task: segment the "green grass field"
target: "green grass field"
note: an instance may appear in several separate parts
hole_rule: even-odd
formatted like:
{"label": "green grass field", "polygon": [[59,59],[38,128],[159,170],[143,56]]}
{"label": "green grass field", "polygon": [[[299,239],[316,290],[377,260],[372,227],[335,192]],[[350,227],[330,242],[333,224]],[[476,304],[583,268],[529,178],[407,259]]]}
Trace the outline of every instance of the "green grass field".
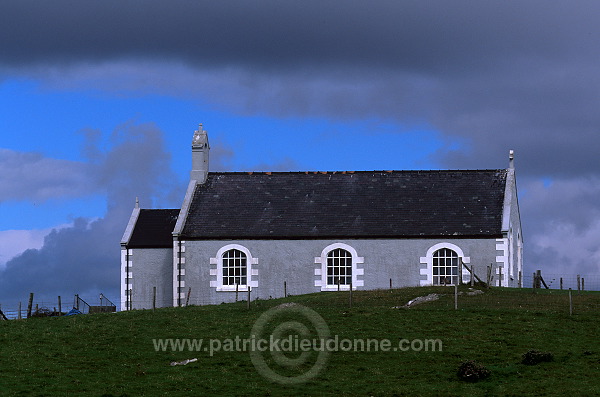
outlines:
{"label": "green grass field", "polygon": [[[354,292],[352,309],[347,292],[323,293],[253,302],[249,311],[245,302],[212,306],[176,308],[103,314],[7,321],[0,322],[0,395],[53,395],[127,396],[150,395],[274,395],[441,396],[462,395],[475,396],[498,395],[532,396],[549,395],[600,395],[600,293],[588,292],[573,295],[574,314],[570,317],[567,291],[540,291],[494,288],[479,296],[459,296],[459,310],[454,310],[453,288],[423,288]],[[208,351],[156,351],[152,340],[167,338],[220,339],[248,338],[255,322],[268,309],[291,302],[311,308],[324,319],[332,335],[344,339],[389,339],[394,347],[401,340],[439,339],[443,345],[441,351],[333,351],[317,377],[297,385],[281,385],[262,376],[255,368],[248,352],[220,350],[211,355]],[[464,360],[475,360],[491,370],[491,377],[476,383],[460,381],[455,373]],[[532,349],[553,353],[554,361],[531,365],[521,364],[522,355]],[[413,298],[433,292],[446,294],[439,300],[404,309],[396,309]],[[297,375],[309,369],[318,354],[313,352],[308,361],[297,368],[281,368],[282,375]],[[199,360],[184,366],[171,366],[170,362],[192,358]],[[303,322],[298,314],[289,314],[285,320]],[[276,368],[277,362],[266,352],[266,363]],[[289,353],[288,358],[298,358],[300,353]]]}

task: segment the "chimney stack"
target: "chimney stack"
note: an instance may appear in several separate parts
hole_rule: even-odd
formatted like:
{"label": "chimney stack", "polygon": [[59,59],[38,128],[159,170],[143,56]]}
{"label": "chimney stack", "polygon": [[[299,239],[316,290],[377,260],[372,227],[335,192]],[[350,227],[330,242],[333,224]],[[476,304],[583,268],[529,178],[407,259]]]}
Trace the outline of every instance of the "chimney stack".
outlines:
{"label": "chimney stack", "polygon": [[205,183],[207,178],[209,162],[209,152],[210,148],[208,140],[207,131],[203,130],[203,125],[199,123],[199,128],[194,133],[192,144],[192,169],[190,175],[190,180],[195,180],[200,184]]}

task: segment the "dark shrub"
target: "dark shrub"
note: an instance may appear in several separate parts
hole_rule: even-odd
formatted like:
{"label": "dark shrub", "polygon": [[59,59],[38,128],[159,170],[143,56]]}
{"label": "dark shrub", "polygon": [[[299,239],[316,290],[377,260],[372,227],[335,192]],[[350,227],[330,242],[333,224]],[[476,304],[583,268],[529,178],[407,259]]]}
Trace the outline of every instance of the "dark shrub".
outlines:
{"label": "dark shrub", "polygon": [[457,373],[458,376],[461,380],[471,382],[476,382],[482,379],[489,377],[492,373],[486,367],[472,360],[464,361],[460,366]]}
{"label": "dark shrub", "polygon": [[522,355],[522,363],[528,365],[535,365],[542,362],[548,362],[553,361],[553,354],[549,352],[542,352],[534,350],[531,350]]}

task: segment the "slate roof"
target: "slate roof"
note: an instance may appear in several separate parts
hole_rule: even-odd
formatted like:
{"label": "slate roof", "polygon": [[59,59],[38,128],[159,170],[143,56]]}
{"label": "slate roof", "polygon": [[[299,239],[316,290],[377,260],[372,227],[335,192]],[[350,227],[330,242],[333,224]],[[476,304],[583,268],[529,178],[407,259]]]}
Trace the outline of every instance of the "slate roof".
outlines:
{"label": "slate roof", "polygon": [[173,238],[172,233],[176,223],[180,210],[178,209],[141,209],[131,237],[127,246],[130,248],[169,248],[173,246]]}
{"label": "slate roof", "polygon": [[445,236],[464,237],[500,237],[507,170],[433,171],[372,171],[324,173],[320,172],[240,173],[209,173],[206,183],[196,187],[181,235],[182,239],[226,239],[367,238],[401,238]]}

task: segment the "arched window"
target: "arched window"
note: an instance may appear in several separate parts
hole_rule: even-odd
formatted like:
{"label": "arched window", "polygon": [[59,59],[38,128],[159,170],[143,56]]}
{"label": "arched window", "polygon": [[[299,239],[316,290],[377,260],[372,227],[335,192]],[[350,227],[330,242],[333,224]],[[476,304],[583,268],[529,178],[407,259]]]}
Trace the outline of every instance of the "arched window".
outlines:
{"label": "arched window", "polygon": [[454,251],[448,248],[441,248],[433,253],[432,259],[433,285],[458,285],[459,258],[458,254]]}
{"label": "arched window", "polygon": [[362,278],[364,275],[364,270],[363,265],[364,261],[364,257],[360,257],[352,246],[344,243],[333,243],[323,249],[320,256],[315,258],[315,264],[319,265],[315,269],[315,273],[316,278],[314,284],[316,287],[320,287],[321,291],[326,291],[349,290],[350,286],[354,289],[365,286]]}
{"label": "arched window", "polygon": [[246,254],[239,250],[235,249],[231,249],[222,254],[222,286],[245,286],[247,283],[247,259]]}
{"label": "arched window", "polygon": [[349,286],[352,282],[352,257],[351,253],[344,249],[340,248],[337,248],[330,251],[327,255],[327,285],[330,286]]}
{"label": "arched window", "polygon": [[254,257],[248,248],[238,244],[229,244],[220,248],[217,252],[215,256],[210,258],[210,277],[211,275],[210,286],[219,291],[246,291],[250,288],[254,288],[258,287],[258,282],[257,278],[258,274],[258,258]]}
{"label": "arched window", "polygon": [[470,280],[470,274],[461,263],[470,264],[471,257],[465,255],[462,249],[458,246],[452,243],[446,242],[440,242],[430,247],[427,251],[425,256],[420,258],[421,267],[420,272],[420,286],[459,284],[460,281],[458,273],[462,271],[462,280],[466,277]]}

